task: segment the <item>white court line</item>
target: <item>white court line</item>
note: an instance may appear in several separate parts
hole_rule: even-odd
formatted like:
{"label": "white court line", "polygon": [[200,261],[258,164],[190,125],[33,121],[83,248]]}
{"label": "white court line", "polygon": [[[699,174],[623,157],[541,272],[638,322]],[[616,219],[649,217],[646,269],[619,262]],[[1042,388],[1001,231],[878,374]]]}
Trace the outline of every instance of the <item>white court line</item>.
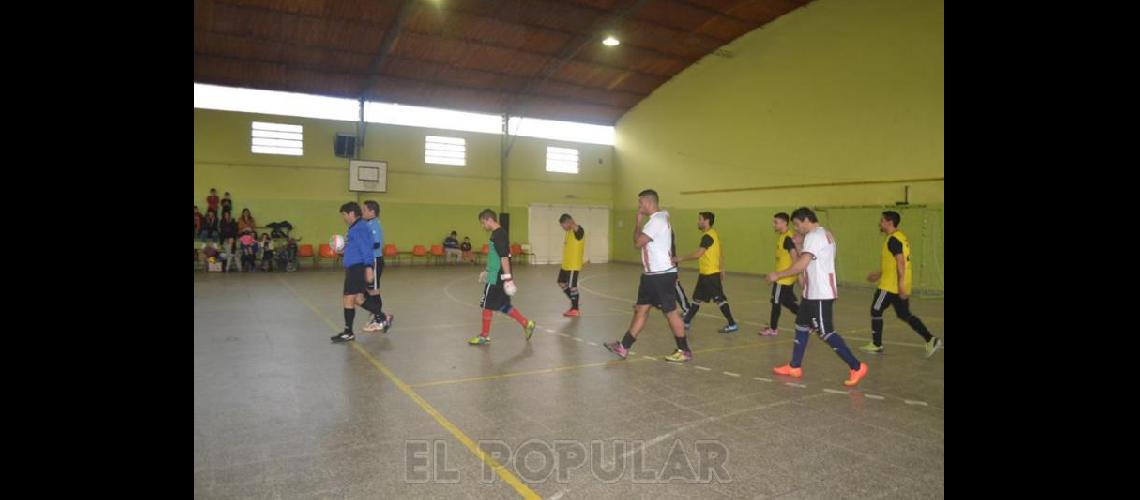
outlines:
{"label": "white court line", "polygon": [[754,377],[753,376],[754,380],[766,382],[772,382],[772,379],[761,377]]}
{"label": "white court line", "polygon": [[801,388],[805,388],[808,386],[807,385],[790,382],[786,382],[785,385],[793,387]]}
{"label": "white court line", "polygon": [[848,392],[847,391],[843,391],[832,389],[824,389],[824,393],[825,392],[833,394],[848,394]]}
{"label": "white court line", "polygon": [[928,406],[928,403],[924,401],[918,401],[906,399],[905,402],[906,404],[911,405]]}
{"label": "white court line", "polygon": [[[910,347],[924,348],[926,344],[900,342],[888,341],[884,340],[882,343],[885,345],[892,345]],[[857,340],[871,342],[872,338],[858,337],[840,332],[840,335],[845,338],[849,338],[853,340]],[[849,333],[853,333],[861,330],[850,330]],[[940,349],[945,349],[943,345]]]}
{"label": "white court line", "polygon": [[706,371],[711,371],[711,368],[709,368],[702,366],[694,366],[695,369]]}
{"label": "white court line", "polygon": [[[681,426],[667,433],[658,436],[644,443],[639,449],[642,450],[654,445],[680,432],[688,429],[743,413],[753,411],[764,410],[775,407],[782,406],[794,402],[817,397],[823,396],[823,394],[817,394],[808,396],[790,399],[729,412],[723,415],[712,416],[697,420]],[[639,451],[636,447],[622,455],[622,460],[626,459]]]}
{"label": "white court line", "polygon": [[470,327],[471,323],[461,323],[438,325],[416,326],[401,327],[400,331],[416,330],[433,329],[440,329],[462,327]]}
{"label": "white court line", "polygon": [[476,308],[477,309],[481,309],[478,305],[473,303],[469,301],[461,301],[453,296],[448,288],[461,281],[471,280],[471,278],[467,276],[464,276],[451,281],[447,283],[443,288],[445,295],[453,301],[460,304]]}
{"label": "white court line", "polygon": [[879,400],[883,400],[886,398],[884,397],[879,395],[871,394],[864,394],[867,398]]}
{"label": "white court line", "polygon": [[591,341],[586,342],[592,346],[597,346],[600,344],[596,344],[598,343]]}
{"label": "white court line", "polygon": [[735,377],[740,377],[741,375],[736,373],[725,371],[723,372],[721,372],[725,375]]}
{"label": "white court line", "polygon": [[577,337],[572,337],[575,341],[579,342],[583,342],[583,340],[581,338]]}

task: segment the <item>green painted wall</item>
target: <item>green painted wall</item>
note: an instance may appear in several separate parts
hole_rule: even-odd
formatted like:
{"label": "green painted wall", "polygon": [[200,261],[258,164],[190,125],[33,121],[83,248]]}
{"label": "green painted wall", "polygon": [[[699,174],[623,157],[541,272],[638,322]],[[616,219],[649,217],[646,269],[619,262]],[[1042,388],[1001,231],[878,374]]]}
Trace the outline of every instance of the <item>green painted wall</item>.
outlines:
{"label": "green painted wall", "polygon": [[[348,191],[348,160],[334,157],[332,145],[336,132],[354,134],[355,123],[349,122],[195,109],[194,201],[204,212],[209,188],[232,192],[237,216],[243,208],[250,208],[259,224],[288,219],[305,242],[321,243],[335,233],[344,234],[344,225],[337,211],[342,202],[375,198],[380,204],[386,241],[408,250],[415,244],[436,244],[453,229],[479,243],[486,238],[477,221],[477,213],[485,207],[499,211],[500,180],[499,163],[500,136],[369,123],[362,159],[388,161],[388,193],[356,193]],[[527,242],[527,203],[567,203],[611,206],[612,196],[612,146],[518,137],[508,163],[507,193],[511,217],[511,240]],[[305,156],[298,157],[250,153],[250,123],[255,120],[304,125]],[[423,161],[424,135],[458,136],[467,138],[468,165],[464,167],[426,165]],[[573,147],[580,150],[580,173],[576,175],[545,172],[545,146]]]}
{"label": "green painted wall", "polygon": [[[733,57],[707,56],[665,84],[616,123],[614,260],[637,261],[638,255],[627,241],[639,190],[655,188],[675,218],[681,252],[696,247],[696,211],[712,210],[727,248],[730,271],[764,272],[772,265],[771,214],[800,206],[831,207],[821,218],[839,239],[839,278],[846,283],[857,282],[877,265],[878,240],[877,223],[880,210],[839,207],[892,205],[904,199],[904,184],[801,188],[707,194],[680,194],[686,191],[833,182],[944,177],[944,6],[941,0],[817,0],[724,47]],[[910,187],[909,202],[930,208],[903,212],[902,229],[912,235],[919,287],[942,291],[944,182],[905,183]]]}

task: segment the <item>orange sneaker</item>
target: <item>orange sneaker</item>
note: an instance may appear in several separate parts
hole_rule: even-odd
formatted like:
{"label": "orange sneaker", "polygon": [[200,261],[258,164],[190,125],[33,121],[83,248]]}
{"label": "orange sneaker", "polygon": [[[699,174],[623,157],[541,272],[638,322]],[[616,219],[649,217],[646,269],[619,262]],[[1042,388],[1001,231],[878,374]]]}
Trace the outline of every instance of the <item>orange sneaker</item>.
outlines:
{"label": "orange sneaker", "polygon": [[568,317],[579,317],[580,315],[579,311],[578,309],[574,309],[572,308],[563,313],[563,316]]}
{"label": "orange sneaker", "polygon": [[794,368],[789,365],[778,366],[772,369],[775,374],[789,376],[797,378],[802,378],[803,374],[802,367]]}
{"label": "orange sneaker", "polygon": [[843,383],[847,386],[853,386],[857,385],[860,380],[865,377],[868,371],[868,367],[866,364],[861,362],[859,370],[850,370],[850,378]]}

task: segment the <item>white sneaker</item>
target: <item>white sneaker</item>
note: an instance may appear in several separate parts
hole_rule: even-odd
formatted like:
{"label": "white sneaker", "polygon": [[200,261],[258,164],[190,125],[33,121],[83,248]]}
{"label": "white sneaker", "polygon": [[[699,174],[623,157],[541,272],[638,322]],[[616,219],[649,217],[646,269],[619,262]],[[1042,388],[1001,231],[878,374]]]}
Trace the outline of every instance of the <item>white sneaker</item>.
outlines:
{"label": "white sneaker", "polygon": [[374,321],[370,321],[364,328],[363,326],[363,331],[368,332],[372,332],[379,331],[383,329],[383,324]]}

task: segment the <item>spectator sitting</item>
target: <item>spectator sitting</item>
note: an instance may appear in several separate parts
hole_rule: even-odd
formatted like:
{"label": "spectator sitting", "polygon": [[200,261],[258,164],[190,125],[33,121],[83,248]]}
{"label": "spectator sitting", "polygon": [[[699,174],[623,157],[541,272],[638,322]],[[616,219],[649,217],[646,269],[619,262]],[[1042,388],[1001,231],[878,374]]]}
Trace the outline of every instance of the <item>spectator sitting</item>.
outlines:
{"label": "spectator sitting", "polygon": [[223,272],[240,272],[239,256],[236,250],[235,239],[231,237],[225,239],[222,245],[220,256],[223,266]]}
{"label": "spectator sitting", "polygon": [[460,246],[462,253],[462,260],[465,262],[470,262],[475,265],[475,260],[472,251],[472,247],[469,238],[465,236],[463,241]]}
{"label": "spectator sitting", "polygon": [[[447,259],[449,263],[458,263],[461,257],[461,252],[460,245],[456,237],[456,231],[452,231],[443,241],[443,246],[445,250]],[[454,256],[454,262],[452,260]]]}
{"label": "spectator sitting", "polygon": [[220,239],[224,241],[228,239],[236,239],[239,235],[237,228],[237,223],[232,218],[230,212],[223,212],[222,219],[219,224]]}
{"label": "spectator sitting", "polygon": [[209,260],[212,256],[216,261],[220,259],[220,251],[215,241],[208,241],[202,245],[203,247],[201,252],[204,263],[204,269],[208,269]]}
{"label": "spectator sitting", "polygon": [[202,222],[201,229],[199,233],[199,239],[205,241],[218,242],[219,240],[218,227],[218,222],[213,211],[208,211]]}
{"label": "spectator sitting", "polygon": [[269,233],[262,233],[260,243],[261,257],[260,255],[262,269],[271,272],[273,271],[273,260],[274,256],[273,247],[273,243]]}
{"label": "spectator sitting", "polygon": [[256,240],[251,233],[247,232],[240,237],[241,265],[243,271],[253,272],[256,266],[255,262],[255,258],[257,251],[257,244]]}
{"label": "spectator sitting", "polygon": [[202,216],[197,205],[194,205],[194,238],[198,240],[203,220]]}
{"label": "spectator sitting", "polygon": [[248,231],[252,232],[256,230],[255,220],[252,215],[249,209],[245,208],[242,212],[242,214],[238,221],[238,231],[240,235]]}

